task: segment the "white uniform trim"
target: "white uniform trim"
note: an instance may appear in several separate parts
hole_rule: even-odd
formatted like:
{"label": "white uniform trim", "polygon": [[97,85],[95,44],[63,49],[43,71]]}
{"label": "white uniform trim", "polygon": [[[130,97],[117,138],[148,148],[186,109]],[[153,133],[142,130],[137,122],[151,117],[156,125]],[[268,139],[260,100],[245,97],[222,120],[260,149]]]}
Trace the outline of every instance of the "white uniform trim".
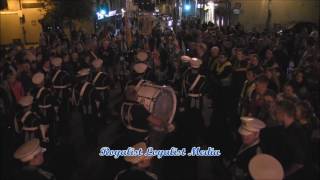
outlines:
{"label": "white uniform trim", "polygon": [[50,104],[46,105],[38,105],[39,108],[46,109],[52,107],[52,105]]}
{"label": "white uniform trim", "polygon": [[96,90],[103,90],[110,89],[110,86],[105,86],[101,87],[95,87]]}
{"label": "white uniform trim", "polygon": [[85,83],[82,87],[80,91],[80,97],[82,97],[83,96],[85,91],[87,87],[90,83],[89,82],[85,82]]}
{"label": "white uniform trim", "polygon": [[23,116],[21,119],[21,122],[24,123],[27,117],[31,114],[33,113],[31,111],[27,111]]}
{"label": "white uniform trim", "polygon": [[53,88],[58,89],[64,89],[68,87],[70,85],[63,85],[59,86],[57,85],[53,85]]}
{"label": "white uniform trim", "polygon": [[135,90],[139,90],[138,89],[141,85],[141,84],[145,82],[145,80],[141,79],[137,84],[135,87]]}
{"label": "white uniform trim", "polygon": [[92,83],[94,86],[96,82],[103,73],[104,72],[98,72],[94,79],[93,79]]}
{"label": "white uniform trim", "polygon": [[261,141],[259,139],[257,140],[252,144],[246,147],[242,146],[240,148],[237,154],[238,155],[239,155],[244,152],[248,149],[256,145]]}
{"label": "white uniform trim", "polygon": [[[124,125],[128,128],[126,129],[132,130],[138,132],[145,133],[143,132],[148,132],[148,130],[137,128],[133,127],[131,124],[131,123],[133,120],[131,112],[132,106],[133,108],[134,103],[125,102],[125,104],[124,102],[121,108],[121,112],[126,113],[121,115],[123,120]],[[127,106],[128,106],[128,108],[126,112],[124,112],[124,107]]]}
{"label": "white uniform trim", "polygon": [[54,75],[52,79],[52,83],[54,83],[56,79],[61,72],[61,70],[58,70]]}
{"label": "white uniform trim", "polygon": [[39,99],[42,93],[45,89],[45,87],[41,87],[41,88],[36,95],[36,99]]}
{"label": "white uniform trim", "polygon": [[25,131],[35,131],[39,129],[39,127],[26,127],[24,125],[22,129]]}
{"label": "white uniform trim", "polygon": [[196,78],[192,84],[189,89],[189,91],[193,91],[195,87],[198,83],[201,77],[205,77],[203,76],[199,74],[198,74]]}
{"label": "white uniform trim", "polygon": [[197,94],[192,93],[188,93],[188,96],[191,97],[198,98],[196,97],[201,97],[203,95],[201,93]]}
{"label": "white uniform trim", "polygon": [[[23,125],[26,119],[32,112],[31,111],[27,111],[22,117],[21,120],[21,122]],[[19,133],[22,131],[19,129],[18,122],[17,123],[18,119],[16,118],[14,119],[15,130],[18,134]]]}

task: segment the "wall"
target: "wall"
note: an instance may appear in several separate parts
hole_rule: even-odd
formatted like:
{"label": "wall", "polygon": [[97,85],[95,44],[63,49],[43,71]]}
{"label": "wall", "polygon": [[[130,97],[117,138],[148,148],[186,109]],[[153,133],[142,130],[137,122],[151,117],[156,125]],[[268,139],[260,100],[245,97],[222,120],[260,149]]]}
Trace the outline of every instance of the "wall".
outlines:
{"label": "wall", "polygon": [[[38,43],[39,39],[40,32],[43,31],[39,21],[43,16],[44,11],[41,11],[41,8],[21,8],[18,0],[7,0],[8,4],[8,9],[0,11],[0,44],[3,45],[12,43],[14,39],[20,39],[21,42],[27,44],[33,44]],[[38,3],[38,0],[21,0],[21,3]],[[24,16],[25,22],[21,23],[20,19]]]}
{"label": "wall", "polygon": [[[271,0],[271,11],[272,15],[271,20],[271,25],[280,23],[281,24],[289,24],[294,22],[303,21],[307,21],[312,22],[319,23],[319,16],[320,0]],[[244,25],[246,29],[251,29],[252,27],[256,27],[261,30],[265,27],[267,19],[268,13],[268,0],[230,0],[233,8],[236,2],[241,3],[241,15],[232,15],[232,22],[234,25],[237,21]]]}
{"label": "wall", "polygon": [[5,12],[7,13],[0,12],[0,43],[1,45],[6,44],[11,44],[14,39],[18,39],[22,40],[23,39],[23,35],[22,30],[20,24],[19,16],[18,12]]}
{"label": "wall", "polygon": [[40,23],[39,22],[40,19],[42,19],[43,15],[39,8],[29,8],[27,9],[23,9],[22,12],[24,14],[25,18],[25,22],[23,25],[26,35],[25,33],[26,40],[25,38],[26,43],[38,43],[39,41],[40,34],[42,31],[42,27]]}

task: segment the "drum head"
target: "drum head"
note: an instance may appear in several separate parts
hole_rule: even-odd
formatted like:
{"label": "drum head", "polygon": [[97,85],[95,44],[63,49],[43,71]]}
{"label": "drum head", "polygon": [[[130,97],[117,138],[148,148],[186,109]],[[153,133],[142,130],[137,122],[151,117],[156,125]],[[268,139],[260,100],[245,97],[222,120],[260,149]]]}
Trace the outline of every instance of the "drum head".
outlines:
{"label": "drum head", "polygon": [[176,99],[176,95],[174,91],[171,87],[167,86],[161,86],[152,84],[149,82],[143,82],[137,89],[138,98],[138,102],[144,106],[151,114],[160,119],[167,122],[171,123],[174,117],[176,110],[177,101]]}
{"label": "drum head", "polygon": [[160,92],[154,104],[153,110],[152,113],[154,116],[159,117],[159,118],[171,123],[173,119],[176,109],[176,97],[174,92],[171,88],[167,87],[161,89],[161,94]]}

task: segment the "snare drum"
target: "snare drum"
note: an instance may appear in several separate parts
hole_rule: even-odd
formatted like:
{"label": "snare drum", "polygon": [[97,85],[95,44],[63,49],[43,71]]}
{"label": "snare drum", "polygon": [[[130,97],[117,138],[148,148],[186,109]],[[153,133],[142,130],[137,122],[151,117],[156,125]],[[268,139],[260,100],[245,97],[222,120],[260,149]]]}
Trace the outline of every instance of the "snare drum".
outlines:
{"label": "snare drum", "polygon": [[[137,84],[136,88],[138,97],[137,101],[141,104],[154,116],[168,123],[168,124],[172,123],[176,110],[177,101],[175,92],[174,91],[171,87],[167,86],[163,86],[155,85],[150,82],[146,81]],[[128,112],[129,108],[127,103],[122,104],[121,113],[122,120],[123,120],[125,125],[128,127],[128,124],[132,124],[129,122],[132,121]],[[133,130],[140,127],[133,127],[132,130]]]}

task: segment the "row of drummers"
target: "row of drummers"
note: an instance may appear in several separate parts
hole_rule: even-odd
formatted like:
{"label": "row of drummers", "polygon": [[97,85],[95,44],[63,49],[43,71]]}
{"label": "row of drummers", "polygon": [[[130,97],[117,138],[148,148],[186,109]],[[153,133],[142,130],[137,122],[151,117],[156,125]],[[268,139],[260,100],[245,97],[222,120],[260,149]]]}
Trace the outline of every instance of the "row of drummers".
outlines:
{"label": "row of drummers", "polygon": [[[51,59],[51,70],[48,72],[40,70],[32,76],[32,83],[34,84],[34,88],[29,95],[22,97],[18,102],[20,108],[16,114],[14,121],[15,129],[16,132],[22,141],[27,141],[34,138],[38,138],[45,142],[49,142],[49,138],[50,134],[57,134],[57,132],[50,132],[49,127],[52,124],[63,124],[69,116],[71,110],[78,110],[89,116],[94,114],[98,119],[105,115],[103,108],[107,108],[107,100],[110,88],[110,80],[106,73],[102,70],[103,61],[100,59],[96,59],[92,61],[92,72],[90,68],[85,68],[78,71],[76,77],[71,77],[69,73],[62,69],[63,63],[61,58],[56,57]],[[76,79],[73,87],[72,84],[72,79]]]}
{"label": "row of drummers", "polygon": [[[79,107],[84,114],[89,115],[96,115],[101,118],[104,118],[107,105],[111,82],[110,78],[103,70],[103,60],[97,58],[92,61],[92,70],[88,68],[82,69],[77,72],[75,84],[73,87],[70,74],[62,69],[63,62],[61,58],[56,57],[51,59],[51,72],[39,71],[32,76],[32,81],[35,86],[34,91],[29,95],[21,98],[18,103],[23,108],[17,114],[15,118],[15,129],[18,134],[22,134],[24,141],[38,136],[45,141],[48,141],[48,128],[50,123],[56,121],[63,121],[70,109],[69,102],[76,107]],[[204,83],[205,77],[196,71],[201,66],[202,60],[195,58],[191,58],[187,56],[182,56],[181,60],[186,63],[190,63],[191,68],[186,71],[182,85],[182,94],[190,98],[190,104],[192,101],[192,106],[200,106],[199,98],[201,97],[200,90]],[[138,62],[133,65],[133,72],[138,75],[130,79],[126,85],[134,85],[138,83],[140,79],[145,79],[147,70],[149,66],[145,63],[148,57],[147,53],[141,52],[137,54]]]}

